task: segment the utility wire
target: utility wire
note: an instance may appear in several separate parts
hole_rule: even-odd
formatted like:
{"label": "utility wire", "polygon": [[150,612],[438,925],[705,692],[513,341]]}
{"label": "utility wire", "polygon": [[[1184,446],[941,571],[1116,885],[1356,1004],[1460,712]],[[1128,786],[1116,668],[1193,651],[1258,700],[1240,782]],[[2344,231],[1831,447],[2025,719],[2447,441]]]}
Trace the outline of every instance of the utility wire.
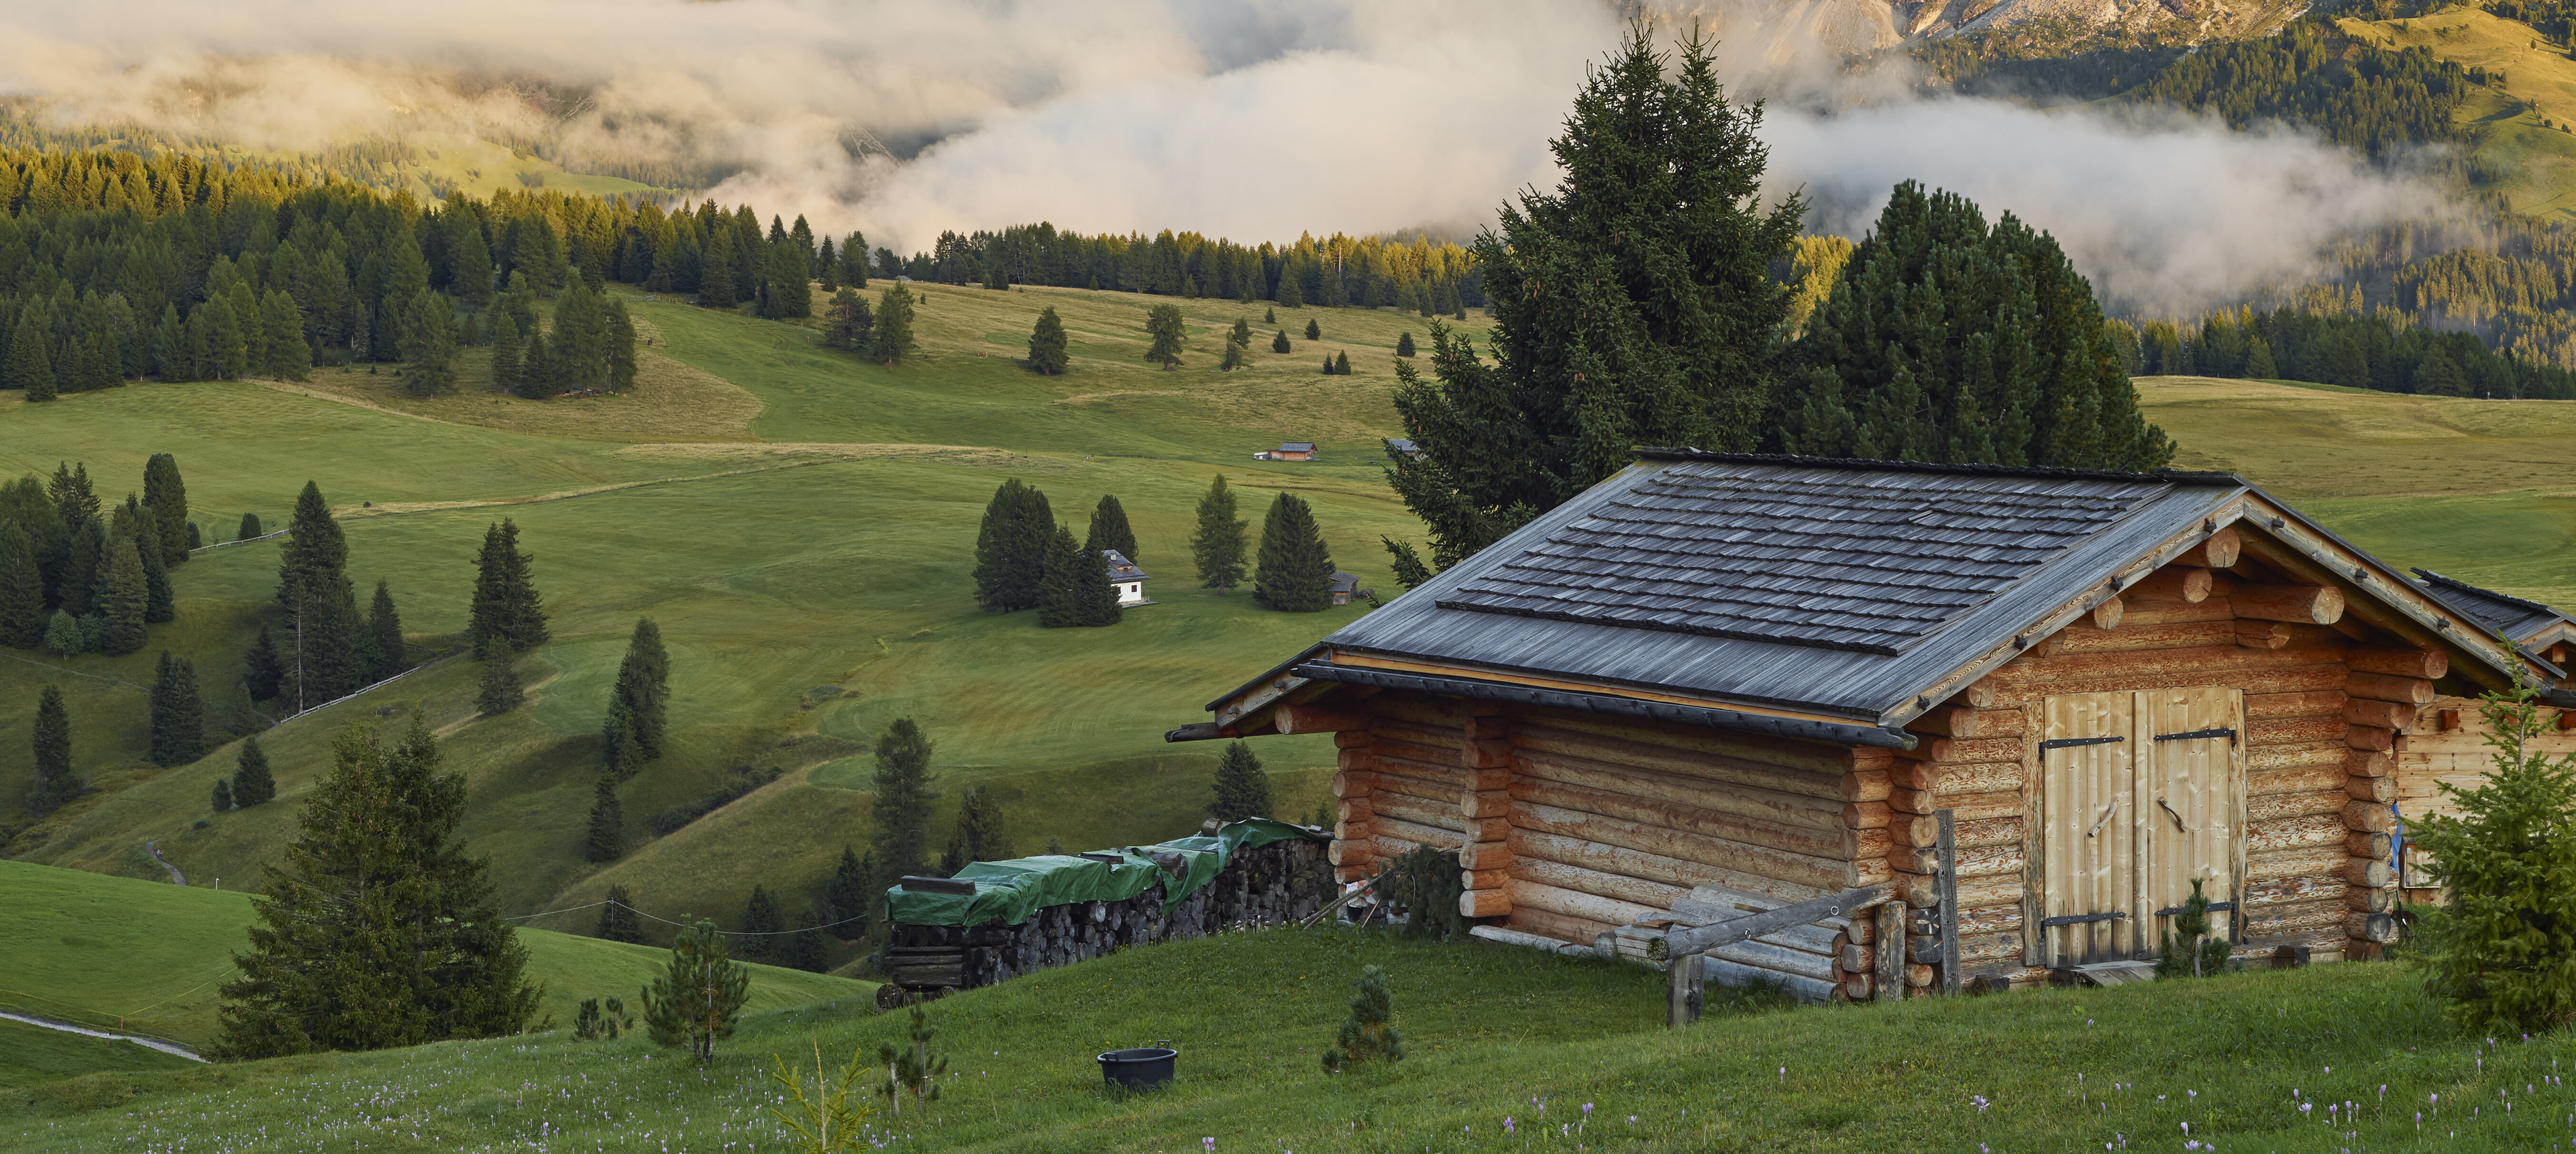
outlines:
{"label": "utility wire", "polygon": [[[690,924],[659,917],[622,902],[604,900],[585,905],[538,913],[505,917],[509,921],[526,920],[559,914],[577,912],[606,905],[615,905],[646,919],[686,929],[692,928]],[[766,932],[729,931],[717,930],[720,935],[741,937],[790,935],[816,929],[829,929],[837,926],[868,920],[866,915],[796,929]]]}

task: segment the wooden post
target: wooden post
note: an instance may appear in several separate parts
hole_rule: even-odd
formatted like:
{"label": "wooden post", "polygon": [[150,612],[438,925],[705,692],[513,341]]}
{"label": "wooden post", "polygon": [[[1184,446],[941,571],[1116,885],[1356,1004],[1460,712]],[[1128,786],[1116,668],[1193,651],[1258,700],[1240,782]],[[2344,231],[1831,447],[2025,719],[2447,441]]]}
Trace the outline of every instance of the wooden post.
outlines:
{"label": "wooden post", "polygon": [[1939,864],[1937,879],[1940,900],[1939,921],[1941,963],[1940,988],[1944,994],[1957,994],[1961,991],[1957,898],[1957,859],[1953,810],[1943,809],[1934,813],[1938,824],[1937,849]]}
{"label": "wooden post", "polygon": [[1880,1001],[1898,1001],[1904,997],[1905,931],[1906,910],[1902,901],[1892,899],[1879,906],[1875,912],[1876,955],[1874,999]]}
{"label": "wooden post", "polygon": [[1696,1021],[1699,1017],[1703,993],[1699,954],[1669,957],[1668,1027],[1679,1027]]}

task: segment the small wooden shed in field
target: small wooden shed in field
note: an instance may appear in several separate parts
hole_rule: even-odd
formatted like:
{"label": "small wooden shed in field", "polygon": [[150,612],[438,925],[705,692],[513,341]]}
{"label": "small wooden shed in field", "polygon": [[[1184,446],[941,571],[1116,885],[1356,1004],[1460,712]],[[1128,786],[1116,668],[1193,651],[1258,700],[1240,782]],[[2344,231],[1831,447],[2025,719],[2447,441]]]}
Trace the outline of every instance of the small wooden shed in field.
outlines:
{"label": "small wooden shed in field", "polygon": [[2194,878],[2202,880],[2241,947],[2297,946],[2318,960],[2374,956],[2392,935],[2394,752],[2426,704],[2508,684],[2518,663],[2554,678],[2556,670],[2497,645],[2481,622],[2236,476],[1850,462],[1662,450],[1209,704],[1214,720],[1173,731],[1172,740],[1332,731],[1340,751],[1333,863],[1346,883],[1419,844],[1460,851],[1468,916],[1562,942],[1620,941],[1884,882],[1913,910],[1935,909],[1940,813],[1954,828],[1954,972],[1916,945],[1880,966],[1893,920],[1853,918],[1729,947],[1730,966],[1818,996],[1887,997],[1979,978],[1988,986],[2043,981],[2057,968],[2150,956]]}

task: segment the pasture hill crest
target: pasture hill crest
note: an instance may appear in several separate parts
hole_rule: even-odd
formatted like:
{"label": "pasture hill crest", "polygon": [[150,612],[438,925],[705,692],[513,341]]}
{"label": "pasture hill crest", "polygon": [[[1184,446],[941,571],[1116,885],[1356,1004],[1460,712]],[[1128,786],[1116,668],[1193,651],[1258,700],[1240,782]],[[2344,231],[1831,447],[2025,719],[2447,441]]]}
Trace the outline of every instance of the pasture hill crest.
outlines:
{"label": "pasture hill crest", "polygon": [[2393,753],[2425,704],[2508,686],[2519,669],[2554,686],[2556,666],[2498,645],[2479,620],[2233,474],[1953,466],[1651,450],[1636,464],[1208,705],[1215,720],[1174,730],[1172,740],[1332,731],[1340,751],[1333,863],[1345,883],[1422,844],[1460,853],[1466,916],[1558,941],[1620,944],[1723,908],[1768,908],[1886,882],[1911,910],[1938,911],[1939,813],[1953,823],[1953,901],[1940,918],[1956,963],[1858,917],[1730,948],[1732,960],[1811,997],[1883,998],[1936,988],[2035,984],[2083,965],[2152,958],[2170,916],[2201,878],[2241,952],[2287,947],[2317,960],[2374,957],[2391,937]]}

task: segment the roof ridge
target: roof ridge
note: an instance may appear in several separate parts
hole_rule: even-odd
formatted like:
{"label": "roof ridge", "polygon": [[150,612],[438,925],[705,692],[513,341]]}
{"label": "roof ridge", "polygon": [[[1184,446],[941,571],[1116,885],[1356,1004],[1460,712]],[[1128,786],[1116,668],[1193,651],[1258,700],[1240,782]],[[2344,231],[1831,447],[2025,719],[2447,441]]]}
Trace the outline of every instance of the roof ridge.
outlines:
{"label": "roof ridge", "polygon": [[2246,484],[2243,478],[2230,472],[2161,469],[2149,472],[2084,469],[2049,466],[2021,466],[1811,457],[1791,454],[1719,453],[1688,447],[1643,447],[1636,449],[1639,460],[1709,461],[1868,471],[1893,471],[2164,482]]}

